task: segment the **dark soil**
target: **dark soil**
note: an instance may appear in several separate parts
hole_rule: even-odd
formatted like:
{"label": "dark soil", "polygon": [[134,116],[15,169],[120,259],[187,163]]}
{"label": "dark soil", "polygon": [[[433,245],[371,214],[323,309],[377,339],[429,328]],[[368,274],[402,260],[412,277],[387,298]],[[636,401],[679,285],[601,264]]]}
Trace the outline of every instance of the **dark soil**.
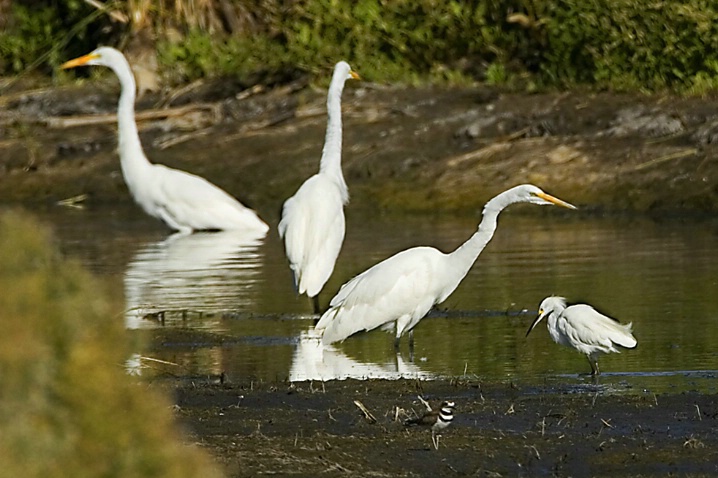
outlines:
{"label": "dark soil", "polygon": [[[716,397],[690,393],[657,396],[649,392],[615,394],[596,384],[562,390],[524,387],[511,384],[486,384],[455,380],[423,381],[347,381],[301,383],[189,384],[175,389],[178,416],[197,441],[214,455],[231,476],[283,475],[308,476],[714,476],[718,473],[718,405]],[[420,394],[434,406],[445,398],[456,401],[457,414],[452,426],[443,431],[438,450],[433,448],[429,428],[404,428],[402,420],[426,409],[416,397]],[[359,401],[372,415],[376,421],[367,418],[354,401]]]}

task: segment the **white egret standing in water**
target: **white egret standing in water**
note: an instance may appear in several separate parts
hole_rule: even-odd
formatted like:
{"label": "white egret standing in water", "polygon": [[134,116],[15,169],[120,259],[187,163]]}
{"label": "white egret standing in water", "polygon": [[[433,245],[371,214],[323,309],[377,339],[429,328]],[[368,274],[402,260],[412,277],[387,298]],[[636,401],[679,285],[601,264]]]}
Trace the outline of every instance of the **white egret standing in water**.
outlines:
{"label": "white egret standing in water", "polygon": [[144,155],[135,120],[134,105],[136,90],[135,80],[129,64],[123,54],[114,48],[101,47],[88,54],[66,62],[60,67],[64,69],[87,65],[97,65],[109,67],[118,77],[121,87],[121,93],[118,105],[118,148],[123,176],[133,198],[148,214],[163,221],[170,227],[183,233],[189,233],[196,230],[240,230],[265,235],[269,227],[253,212],[224,191],[201,177],[183,171],[152,163]]}
{"label": "white egret standing in water", "polygon": [[333,271],[345,234],[345,221],[343,207],[349,200],[348,190],[341,170],[342,135],[341,96],[346,79],[359,77],[346,62],[342,61],[335,66],[327,97],[327,106],[328,118],[325,141],[322,153],[319,172],[305,181],[294,195],[285,201],[283,206],[281,220],[278,227],[279,235],[284,239],[286,254],[293,272],[298,294],[304,294],[313,299],[314,313],[319,313],[318,295]]}
{"label": "white egret standing in water", "polygon": [[539,306],[539,314],[526,333],[527,338],[531,331],[544,317],[548,317],[547,325],[551,338],[557,343],[574,349],[581,353],[586,354],[592,369],[592,375],[600,374],[597,360],[599,355],[613,352],[620,353],[618,346],[630,349],[636,347],[637,342],[632,333],[632,322],[624,325],[612,318],[598,312],[591,305],[581,304],[567,306],[565,298],[556,296],[544,299]]}
{"label": "white egret standing in water", "polygon": [[545,193],[535,185],[520,185],[503,192],[486,203],[478,230],[462,245],[451,253],[444,253],[432,247],[416,247],[402,251],[370,268],[343,285],[330,303],[330,307],[322,316],[315,328],[323,330],[323,343],[331,343],[343,340],[360,331],[368,331],[381,326],[390,330],[395,327],[395,344],[398,348],[400,336],[409,331],[410,347],[413,343],[413,329],[435,304],[441,303],[455,290],[466,275],[479,255],[491,239],[496,229],[498,216],[502,210],[514,203],[527,203],[539,205],[555,205],[575,209],[572,205]]}

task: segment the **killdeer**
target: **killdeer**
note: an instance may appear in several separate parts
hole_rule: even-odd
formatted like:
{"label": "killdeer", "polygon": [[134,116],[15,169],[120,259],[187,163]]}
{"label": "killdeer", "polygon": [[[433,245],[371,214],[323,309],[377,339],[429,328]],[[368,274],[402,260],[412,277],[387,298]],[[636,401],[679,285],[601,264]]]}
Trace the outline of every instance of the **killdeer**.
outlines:
{"label": "killdeer", "polygon": [[405,420],[404,425],[409,426],[413,425],[430,426],[432,433],[432,442],[435,449],[438,449],[440,434],[436,434],[450,425],[454,418],[453,414],[455,406],[454,401],[443,401],[438,410],[434,409],[430,409],[420,416]]}

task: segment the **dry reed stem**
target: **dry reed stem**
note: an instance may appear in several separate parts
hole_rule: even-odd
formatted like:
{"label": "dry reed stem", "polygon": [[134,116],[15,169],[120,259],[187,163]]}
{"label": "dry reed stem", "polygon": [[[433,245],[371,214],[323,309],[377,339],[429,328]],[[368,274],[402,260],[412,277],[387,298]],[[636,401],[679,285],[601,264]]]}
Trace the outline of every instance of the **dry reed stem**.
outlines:
{"label": "dry reed stem", "polygon": [[[43,118],[39,121],[51,128],[66,128],[114,123],[118,120],[116,113],[108,113],[110,114],[90,115],[80,115],[69,117],[51,117]],[[151,120],[179,117],[194,111],[208,110],[216,116],[219,104],[209,103],[184,106],[173,108],[145,110],[135,114],[136,121]]]}
{"label": "dry reed stem", "polygon": [[363,404],[360,400],[355,400],[354,403],[364,414],[366,420],[373,424],[377,422],[376,418],[373,415]]}
{"label": "dry reed stem", "polygon": [[129,20],[127,16],[123,13],[115,9],[110,9],[104,4],[98,0],[84,0],[84,2],[93,7],[99,10],[107,13],[110,17],[119,22],[126,24]]}

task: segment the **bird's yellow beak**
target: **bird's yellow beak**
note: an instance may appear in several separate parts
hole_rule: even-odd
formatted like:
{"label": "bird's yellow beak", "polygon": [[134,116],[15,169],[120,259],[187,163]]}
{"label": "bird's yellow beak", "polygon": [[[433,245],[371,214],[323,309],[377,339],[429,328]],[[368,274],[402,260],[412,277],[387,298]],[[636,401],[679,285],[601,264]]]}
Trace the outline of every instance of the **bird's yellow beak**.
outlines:
{"label": "bird's yellow beak", "polygon": [[99,55],[95,53],[89,53],[89,54],[70,60],[64,63],[59,67],[62,69],[67,69],[86,65],[89,61],[100,58]]}
{"label": "bird's yellow beak", "polygon": [[359,74],[352,70],[349,73],[350,77],[357,80],[361,80],[361,78]]}
{"label": "bird's yellow beak", "polygon": [[559,206],[571,209],[577,209],[576,206],[550,195],[543,192],[540,192],[535,195],[544,200],[552,203]]}

